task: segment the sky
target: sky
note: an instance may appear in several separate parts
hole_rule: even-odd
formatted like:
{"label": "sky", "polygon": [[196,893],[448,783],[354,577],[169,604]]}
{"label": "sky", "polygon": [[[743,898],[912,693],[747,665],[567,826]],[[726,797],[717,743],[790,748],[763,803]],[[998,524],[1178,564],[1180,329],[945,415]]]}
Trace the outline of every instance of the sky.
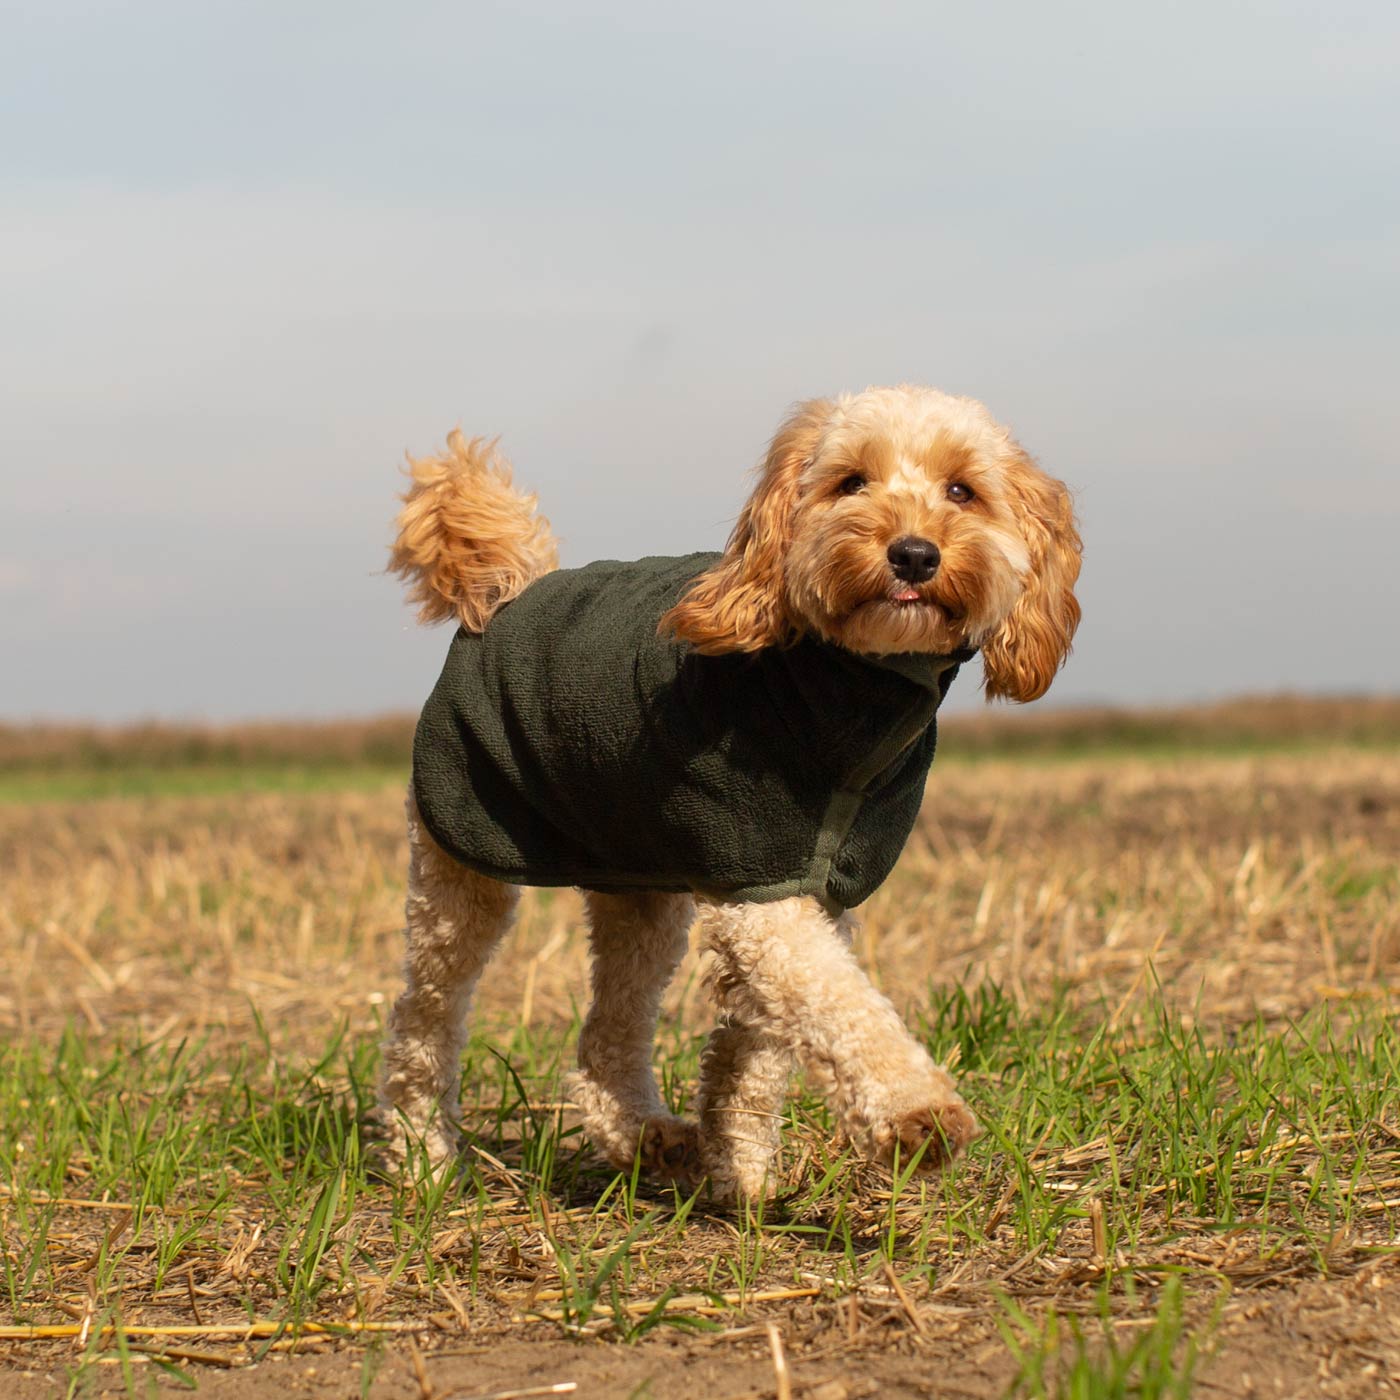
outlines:
{"label": "sky", "polygon": [[0,3],[0,720],[350,716],[417,707],[436,677],[449,633],[418,628],[385,564],[404,452],[431,452],[451,428],[496,435],[562,537],[564,563],[721,547],[768,437],[793,400],[881,383],[920,381],[980,398],[1076,496],[1086,545],[1079,643],[1046,703],[1171,703],[1257,692],[1400,692],[1394,607],[1400,596],[1400,8],[1392,3],[861,3],[362,4],[319,0]]}

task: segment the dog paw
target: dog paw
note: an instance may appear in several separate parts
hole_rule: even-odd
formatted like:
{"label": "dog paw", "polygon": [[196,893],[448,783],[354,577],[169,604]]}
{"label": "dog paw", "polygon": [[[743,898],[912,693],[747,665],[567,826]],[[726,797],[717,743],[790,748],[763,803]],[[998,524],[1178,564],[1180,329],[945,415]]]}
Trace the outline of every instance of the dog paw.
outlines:
{"label": "dog paw", "polygon": [[380,1106],[367,1112],[359,1123],[361,1150],[367,1173],[372,1178],[390,1182],[418,1174],[425,1166],[431,1176],[441,1179],[460,1168],[460,1144],[455,1130],[432,1124],[421,1138],[411,1139],[403,1121],[395,1111]]}
{"label": "dog paw", "polygon": [[704,1172],[704,1180],[707,1202],[714,1207],[733,1210],[760,1207],[763,1202],[776,1194],[778,1185],[773,1172],[753,1163],[737,1162],[726,1156],[718,1160],[709,1162]]}
{"label": "dog paw", "polygon": [[359,1137],[361,1154],[369,1176],[382,1180],[395,1178],[401,1173],[407,1154],[406,1138],[392,1111],[381,1107],[370,1109],[359,1121]]}
{"label": "dog paw", "polygon": [[703,1174],[699,1128],[695,1122],[670,1116],[656,1116],[644,1121],[640,1139],[639,1154],[642,1169],[653,1177],[689,1187],[698,1183]]}
{"label": "dog paw", "polygon": [[893,1165],[897,1147],[900,1166],[907,1165],[920,1149],[924,1149],[919,1162],[919,1171],[939,1171],[961,1156],[966,1147],[980,1135],[981,1129],[973,1113],[961,1099],[955,1096],[948,1101],[922,1107],[894,1118],[877,1128],[873,1136],[877,1159],[886,1165]]}

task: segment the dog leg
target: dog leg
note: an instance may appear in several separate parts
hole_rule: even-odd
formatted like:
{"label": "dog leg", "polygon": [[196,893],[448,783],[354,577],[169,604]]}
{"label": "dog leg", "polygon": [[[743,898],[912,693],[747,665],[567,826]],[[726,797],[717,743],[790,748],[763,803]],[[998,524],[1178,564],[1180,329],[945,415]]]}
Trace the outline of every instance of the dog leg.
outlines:
{"label": "dog leg", "polygon": [[[910,1035],[891,1003],[868,982],[849,945],[849,926],[828,916],[814,899],[799,898],[764,904],[709,904],[701,907],[701,943],[715,955],[710,980],[724,1013],[751,1036],[754,1083],[776,1080],[776,1069],[764,1067],[775,1046],[793,1045],[812,1082],[828,1097],[848,1137],[879,1160],[890,1164],[897,1149],[903,1162],[927,1142],[922,1162],[924,1169],[937,1169],[956,1157],[979,1132],[974,1116],[956,1092],[950,1077]],[[730,1181],[741,1194],[763,1189],[759,1147],[732,1146],[740,1134],[751,1143],[764,1143],[763,1135],[724,1116],[724,1105],[736,1101],[720,1082],[723,1059],[716,1061],[715,1085],[702,1102],[720,1120],[725,1136],[705,1137],[706,1165],[718,1186]],[[738,1086],[749,1108],[745,1054],[740,1053]]]}
{"label": "dog leg", "polygon": [[[710,1036],[702,1055],[697,1110],[704,1165],[712,1194],[720,1200],[759,1199],[765,1194],[780,1145],[782,1111],[795,1060],[791,1047],[760,1025],[728,1013]],[[721,1008],[727,999],[719,997]]]}
{"label": "dog leg", "polygon": [[466,1016],[476,984],[491,955],[510,926],[520,890],[473,872],[444,853],[423,828],[411,790],[406,804],[411,858],[406,903],[407,948],[405,962],[406,987],[391,1010],[379,1094],[379,1130],[386,1139],[378,1155],[386,1166],[402,1165],[412,1139],[422,1143],[434,1168],[454,1160],[458,1149],[461,1055],[466,1039]]}
{"label": "dog leg", "polygon": [[640,1151],[643,1168],[658,1177],[688,1182],[699,1176],[698,1141],[695,1125],[668,1113],[657,1090],[651,1060],[662,994],[685,954],[695,906],[688,895],[644,893],[622,895],[585,892],[590,924],[593,999],[579,1039],[579,1072],[570,1083],[570,1096],[581,1109],[586,1133],[616,1169],[630,1170]]}
{"label": "dog leg", "polygon": [[[791,1043],[779,1038],[762,1024],[743,1021],[742,996],[734,998],[723,974],[725,960],[717,955],[711,962],[706,983],[724,1018],[710,1036],[702,1056],[697,1111],[712,1192],[721,1200],[757,1199],[766,1194],[781,1143],[782,1114],[796,1058]],[[832,924],[836,934],[849,948],[856,926],[854,919],[847,911]],[[714,926],[708,917],[702,921],[702,948],[716,952],[708,937]]]}

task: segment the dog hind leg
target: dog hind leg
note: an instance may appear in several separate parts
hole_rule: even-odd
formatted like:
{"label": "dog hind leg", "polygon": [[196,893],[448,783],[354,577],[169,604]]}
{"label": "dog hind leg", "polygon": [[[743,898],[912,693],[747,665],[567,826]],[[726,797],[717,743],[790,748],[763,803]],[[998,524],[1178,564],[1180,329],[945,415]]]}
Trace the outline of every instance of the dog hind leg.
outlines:
{"label": "dog hind leg", "polygon": [[630,1170],[640,1151],[643,1168],[655,1176],[689,1183],[699,1174],[698,1140],[695,1125],[670,1114],[662,1102],[652,1069],[652,1053],[662,994],[684,956],[695,908],[691,896],[650,892],[613,894],[585,891],[592,958],[592,1002],[578,1041],[579,1070],[568,1091],[582,1113],[586,1132],[608,1161],[619,1170]]}
{"label": "dog hind leg", "polygon": [[442,851],[423,827],[411,790],[406,804],[411,857],[406,902],[405,987],[390,1014],[379,1092],[379,1131],[386,1138],[378,1154],[384,1166],[402,1165],[412,1139],[422,1143],[431,1164],[438,1168],[456,1159],[459,1132],[461,1054],[466,1040],[466,1016],[475,987],[486,964],[512,923],[520,890],[469,870]]}

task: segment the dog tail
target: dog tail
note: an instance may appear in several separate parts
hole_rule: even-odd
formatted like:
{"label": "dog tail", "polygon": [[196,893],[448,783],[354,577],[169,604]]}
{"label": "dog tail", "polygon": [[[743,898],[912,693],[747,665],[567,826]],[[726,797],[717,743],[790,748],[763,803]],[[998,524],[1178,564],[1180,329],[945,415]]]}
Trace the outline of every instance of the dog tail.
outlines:
{"label": "dog tail", "polygon": [[459,428],[448,435],[446,452],[423,459],[408,458],[409,487],[403,496],[388,568],[404,580],[423,624],[455,619],[470,631],[481,632],[497,610],[537,578],[558,568],[557,544],[547,520],[537,513],[537,497],[513,488],[509,462],[496,450],[496,439],[465,438]]}

